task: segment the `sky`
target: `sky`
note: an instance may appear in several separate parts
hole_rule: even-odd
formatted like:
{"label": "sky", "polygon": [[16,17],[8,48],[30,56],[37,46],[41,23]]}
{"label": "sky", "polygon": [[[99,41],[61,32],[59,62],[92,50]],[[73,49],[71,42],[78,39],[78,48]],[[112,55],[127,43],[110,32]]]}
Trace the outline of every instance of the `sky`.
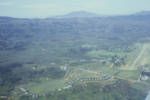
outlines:
{"label": "sky", "polygon": [[150,0],[0,0],[0,16],[6,16],[22,18],[44,18],[53,16],[64,15],[71,12],[82,11],[86,11],[94,13],[101,15],[119,15],[130,14],[142,11],[150,11]]}

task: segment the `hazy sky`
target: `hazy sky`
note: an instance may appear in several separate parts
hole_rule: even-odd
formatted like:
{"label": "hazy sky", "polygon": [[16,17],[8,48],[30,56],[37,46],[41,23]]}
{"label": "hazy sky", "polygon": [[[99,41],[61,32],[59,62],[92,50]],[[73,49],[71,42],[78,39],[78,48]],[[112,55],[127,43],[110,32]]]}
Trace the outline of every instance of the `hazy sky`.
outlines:
{"label": "hazy sky", "polygon": [[96,13],[101,15],[105,15],[124,14],[128,14],[137,12],[145,10],[150,10],[150,0],[0,0],[0,16],[4,16],[21,17],[48,17],[58,15],[62,15],[70,12],[77,11],[87,11]]}

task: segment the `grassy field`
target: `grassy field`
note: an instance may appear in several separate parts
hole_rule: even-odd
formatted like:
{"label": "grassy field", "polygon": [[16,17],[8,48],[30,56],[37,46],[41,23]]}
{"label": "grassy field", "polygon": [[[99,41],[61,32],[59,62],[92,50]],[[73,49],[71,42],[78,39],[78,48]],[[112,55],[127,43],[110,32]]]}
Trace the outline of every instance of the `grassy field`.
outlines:
{"label": "grassy field", "polygon": [[[79,63],[74,64],[76,65],[71,66],[70,64],[69,69],[69,70],[65,76],[64,78],[58,79],[53,79],[46,77],[36,79],[26,84],[21,85],[15,88],[19,88],[22,87],[28,90],[32,93],[39,94],[48,93],[48,92],[64,88],[66,85],[67,87],[66,82],[69,82],[77,80],[81,78],[85,78],[100,77],[104,75],[107,75],[115,77],[121,79],[125,80],[132,81],[136,82],[138,80],[139,76],[139,72],[137,69],[139,66],[148,64],[149,66],[150,62],[149,60],[150,58],[150,53],[149,55],[150,49],[150,43],[145,43],[141,44],[136,44],[134,49],[130,52],[110,52],[102,50],[103,51],[91,51],[86,54],[92,58],[98,58],[103,56],[107,58],[108,57],[116,55],[123,56],[127,56],[126,63],[125,65],[120,65],[122,66],[117,67],[113,65],[109,62],[105,64],[103,64],[98,60],[93,62]],[[101,83],[105,83],[105,81],[98,81]],[[112,79],[108,80],[111,84]],[[108,83],[107,80],[106,83]]]}
{"label": "grassy field", "polygon": [[111,57],[116,55],[120,56],[124,56],[128,53],[121,51],[117,51],[111,52],[113,51],[100,50],[94,50],[87,53],[87,55],[91,57],[97,58],[102,57]]}
{"label": "grassy field", "polygon": [[42,78],[37,80],[39,82],[30,82],[30,83],[19,86],[20,87],[24,88],[30,91],[31,93],[40,94],[49,93],[47,92],[55,91],[57,89],[61,89],[59,88],[65,87],[65,81],[62,79],[57,80],[45,78]]}
{"label": "grassy field", "polygon": [[150,63],[149,58],[150,60],[150,55],[149,57],[150,53],[149,55],[150,49],[150,43],[144,43],[142,44],[138,44],[136,45],[136,49],[130,53],[128,55],[128,61],[126,65],[127,66],[123,66],[123,69],[130,70],[137,70],[137,68],[143,65],[149,65]]}

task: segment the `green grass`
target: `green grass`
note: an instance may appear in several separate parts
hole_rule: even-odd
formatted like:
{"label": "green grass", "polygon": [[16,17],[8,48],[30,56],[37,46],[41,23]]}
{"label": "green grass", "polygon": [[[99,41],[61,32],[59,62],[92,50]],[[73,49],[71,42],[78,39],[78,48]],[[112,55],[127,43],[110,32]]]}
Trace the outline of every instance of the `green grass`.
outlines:
{"label": "green grass", "polygon": [[126,66],[122,66],[122,68],[127,70],[132,69],[133,70],[137,70],[138,67],[142,65],[147,65],[148,64],[149,66],[150,62],[150,59],[149,61],[150,57],[150,53],[149,55],[150,49],[150,43],[139,43],[135,45],[135,49],[131,52],[128,54],[127,53]]}
{"label": "green grass", "polygon": [[143,49],[144,47],[144,52],[143,52],[141,57],[138,59],[137,64],[137,65],[141,65],[150,64],[150,44],[148,43],[147,43],[142,46],[144,46]]}
{"label": "green grass", "polygon": [[[127,62],[126,66],[122,65],[122,66],[115,67],[117,66],[113,66],[113,68],[109,67],[111,66],[111,63],[102,64],[102,63],[98,61],[92,62],[79,63],[77,62],[76,64],[72,65],[69,66],[71,70],[71,71],[67,76],[68,81],[77,80],[75,79],[79,78],[95,77],[99,76],[94,73],[86,71],[87,70],[89,70],[95,72],[101,72],[108,75],[114,75],[117,71],[121,70],[120,71],[117,75],[116,73],[116,77],[126,80],[137,80],[139,76],[139,72],[137,70],[137,65],[146,64],[150,64],[149,58],[150,60],[150,53],[149,55],[150,49],[150,44],[144,43],[145,44],[137,44],[135,45],[136,49],[132,49],[134,50],[130,52],[125,52],[121,51],[117,52],[113,52],[102,50],[97,50],[99,51],[94,50],[87,52],[86,56],[87,55],[91,58],[107,57],[111,57],[115,55],[122,56],[123,56],[127,55],[126,64]],[[66,80],[64,79],[60,79],[56,80],[52,79],[47,80],[46,76],[45,78],[41,78],[33,80],[33,81],[28,83],[20,86],[23,87],[29,90],[30,92],[38,94],[49,93],[47,92],[53,91],[60,88],[63,88],[65,85]],[[144,52],[137,62],[134,70],[129,70],[132,64],[140,52],[141,52],[143,45],[145,49]],[[50,66],[50,63],[47,61],[44,62],[48,62],[41,68],[47,68],[47,66]],[[39,54],[40,56],[38,57],[42,57],[46,55],[47,54]],[[49,59],[48,55],[47,58],[41,59],[41,62],[46,59]],[[64,63],[58,63],[57,64],[58,66]],[[62,60],[64,60],[66,58],[62,56]],[[34,53],[35,52],[31,52],[32,50],[30,51],[30,53]],[[108,83],[107,80],[104,84]],[[80,70],[80,68],[86,70]],[[39,52],[41,51],[36,50]],[[64,49],[63,53],[65,51]],[[66,63],[65,61],[63,62]],[[124,68],[126,69],[121,69]],[[35,55],[37,55],[36,53]],[[101,82],[103,83],[103,81]],[[49,55],[50,57],[50,54]],[[73,60],[72,61],[73,63]]]}
{"label": "green grass", "polygon": [[111,51],[101,50],[91,50],[93,51],[89,51],[87,54],[88,56],[96,58],[103,57],[111,57],[116,55],[121,56],[125,56],[126,54],[126,52],[121,51],[109,52]]}
{"label": "green grass", "polygon": [[42,79],[40,79],[39,82],[30,82],[27,84],[20,87],[22,87],[26,88],[28,90],[33,93],[40,94],[46,93],[52,91],[53,91],[57,89],[61,88],[65,86],[65,81],[61,79],[59,80],[54,80],[50,79],[48,80],[44,78]]}
{"label": "green grass", "polygon": [[120,70],[119,74],[116,76],[126,80],[130,79],[134,80],[138,80],[139,76],[140,76],[138,71],[136,70]]}

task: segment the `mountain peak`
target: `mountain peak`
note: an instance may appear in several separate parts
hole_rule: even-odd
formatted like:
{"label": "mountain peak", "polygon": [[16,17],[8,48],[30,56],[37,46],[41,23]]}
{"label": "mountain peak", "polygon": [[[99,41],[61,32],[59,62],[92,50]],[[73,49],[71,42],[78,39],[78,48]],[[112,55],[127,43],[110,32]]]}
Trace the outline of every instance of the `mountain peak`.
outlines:
{"label": "mountain peak", "polygon": [[75,11],[77,12],[72,12],[68,14],[61,16],[63,18],[80,18],[85,17],[83,18],[88,17],[86,18],[93,17],[98,17],[100,16],[94,13],[83,11]]}

